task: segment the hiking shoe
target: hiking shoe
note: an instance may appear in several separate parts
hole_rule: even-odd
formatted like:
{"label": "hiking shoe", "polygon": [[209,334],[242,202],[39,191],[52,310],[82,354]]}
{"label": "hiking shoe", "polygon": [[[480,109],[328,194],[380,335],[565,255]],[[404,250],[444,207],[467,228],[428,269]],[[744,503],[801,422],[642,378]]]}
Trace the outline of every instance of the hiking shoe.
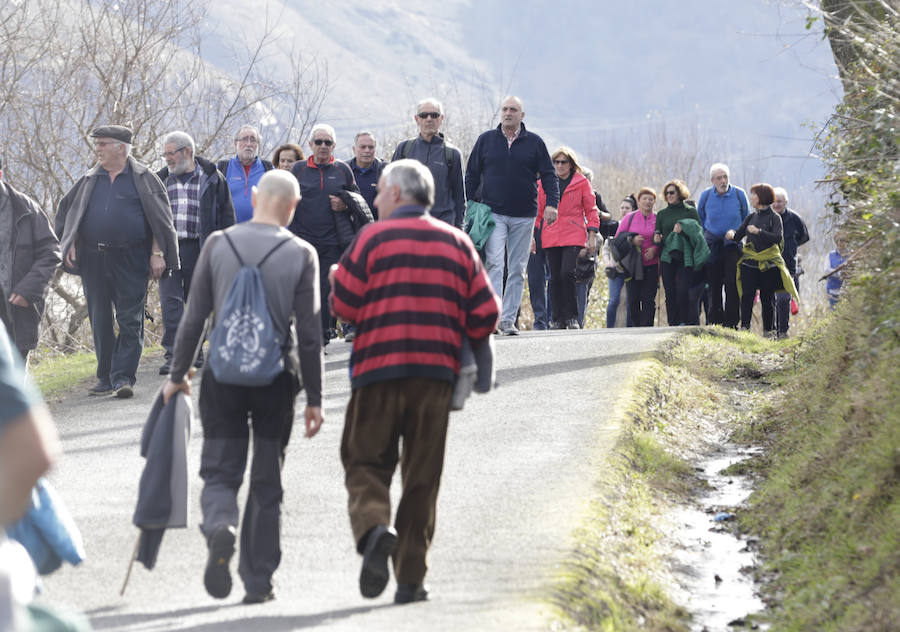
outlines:
{"label": "hiking shoe", "polygon": [[112,386],[107,382],[102,381],[98,381],[95,385],[88,389],[88,394],[91,396],[96,396],[107,395],[113,392]]}
{"label": "hiking shoe", "polygon": [[118,382],[113,388],[114,393],[116,398],[123,399],[127,399],[132,397],[134,393],[132,387],[129,383],[125,382]]}
{"label": "hiking shoe", "polygon": [[204,576],[204,584],[208,594],[217,599],[224,599],[230,594],[232,587],[232,580],[229,567],[230,560],[235,551],[235,529],[228,525],[223,525],[216,528],[208,538],[208,559]]}
{"label": "hiking shoe", "polygon": [[166,359],[160,367],[158,371],[159,375],[164,376],[169,375],[171,368],[171,363],[170,359]]}
{"label": "hiking shoe", "polygon": [[394,599],[395,604],[404,604],[428,600],[428,588],[420,583],[418,584],[398,584]]}
{"label": "hiking shoe", "polygon": [[267,593],[253,593],[247,592],[241,603],[249,605],[264,603],[275,599],[274,591],[270,589]]}
{"label": "hiking shoe", "polygon": [[581,329],[581,327],[578,322],[577,319],[571,318],[566,321],[565,328],[568,329]]}
{"label": "hiking shoe", "polygon": [[501,321],[499,324],[498,329],[501,335],[518,335],[519,332],[515,325],[512,321]]}
{"label": "hiking shoe", "polygon": [[384,591],[389,578],[388,561],[396,546],[397,534],[393,528],[382,525],[378,525],[371,530],[367,538],[365,547],[363,551],[363,561],[359,581],[360,593],[367,598],[373,598],[378,596]]}

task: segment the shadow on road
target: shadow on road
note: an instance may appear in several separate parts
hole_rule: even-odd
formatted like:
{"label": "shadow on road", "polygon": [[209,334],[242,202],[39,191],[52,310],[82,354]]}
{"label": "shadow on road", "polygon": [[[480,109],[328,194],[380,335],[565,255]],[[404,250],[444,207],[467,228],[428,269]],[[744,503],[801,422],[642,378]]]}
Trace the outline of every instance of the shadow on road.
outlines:
{"label": "shadow on road", "polygon": [[252,616],[183,627],[179,620],[185,617],[238,607],[254,609],[261,606],[245,606],[240,603],[219,606],[215,605],[152,613],[91,616],[91,623],[96,630],[113,628],[127,630],[132,625],[139,625],[144,623],[161,622],[167,619],[172,620],[173,626],[166,629],[175,630],[212,631],[263,630],[270,632],[282,632],[321,625],[326,622],[366,613],[385,608],[398,607],[393,604],[383,604],[341,609],[306,615]]}
{"label": "shadow on road", "polygon": [[497,371],[497,383],[502,386],[505,381],[511,381],[536,378],[551,375],[556,375],[609,365],[634,361],[648,357],[653,352],[634,352],[605,356],[600,356],[551,362],[510,369],[501,369]]}

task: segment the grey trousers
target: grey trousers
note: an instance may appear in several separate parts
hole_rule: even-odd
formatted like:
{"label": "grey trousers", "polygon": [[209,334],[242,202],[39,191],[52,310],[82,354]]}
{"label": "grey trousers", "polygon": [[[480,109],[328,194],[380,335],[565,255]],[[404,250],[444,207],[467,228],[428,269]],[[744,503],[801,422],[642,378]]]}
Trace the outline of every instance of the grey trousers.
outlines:
{"label": "grey trousers", "polygon": [[250,467],[249,488],[240,534],[238,572],[248,593],[264,594],[272,588],[271,579],[280,562],[280,507],[283,495],[281,472],[286,448],[293,423],[295,398],[298,391],[296,375],[285,371],[270,385],[263,387],[245,387],[219,384],[210,369],[203,371],[200,396],[200,409],[204,435],[201,457],[200,475],[204,482],[201,498],[203,521],[201,529],[208,537],[218,526],[228,525],[237,527],[239,518],[237,495],[246,469],[251,427],[253,434],[253,453]]}

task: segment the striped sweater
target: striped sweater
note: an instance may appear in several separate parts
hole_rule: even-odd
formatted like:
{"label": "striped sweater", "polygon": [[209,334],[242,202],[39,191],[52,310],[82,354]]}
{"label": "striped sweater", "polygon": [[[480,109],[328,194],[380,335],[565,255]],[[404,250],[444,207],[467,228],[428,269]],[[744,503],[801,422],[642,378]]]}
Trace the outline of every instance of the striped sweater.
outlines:
{"label": "striped sweater", "polygon": [[498,319],[500,304],[490,285],[487,275],[470,239],[465,233],[431,217],[419,206],[406,206],[394,210],[390,217],[364,227],[344,254],[334,275],[332,309],[337,317],[357,324],[351,363],[351,382],[354,389],[377,382],[416,376],[452,382],[459,370],[462,335],[475,341],[482,340],[493,332]]}

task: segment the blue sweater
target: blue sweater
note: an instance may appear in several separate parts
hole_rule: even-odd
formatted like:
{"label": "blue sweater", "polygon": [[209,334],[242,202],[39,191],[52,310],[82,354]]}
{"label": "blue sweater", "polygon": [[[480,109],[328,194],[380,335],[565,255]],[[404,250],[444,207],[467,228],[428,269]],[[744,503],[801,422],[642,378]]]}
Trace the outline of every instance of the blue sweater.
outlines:
{"label": "blue sweater", "polygon": [[237,224],[252,219],[253,210],[251,200],[252,187],[256,186],[267,169],[261,160],[257,157],[251,167],[248,175],[238,157],[234,156],[228,161],[227,168],[224,174],[231,193]]}
{"label": "blue sweater", "polygon": [[[713,236],[721,239],[730,230],[737,230],[749,213],[749,205],[746,193],[739,187],[729,185],[727,192],[723,195],[718,194],[713,186],[701,192],[697,208],[704,230]],[[710,242],[710,235],[707,235],[707,241]]]}
{"label": "blue sweater", "polygon": [[[559,190],[558,179],[544,142],[538,135],[528,132],[522,123],[519,135],[510,147],[500,126],[481,134],[472,149],[466,169],[465,188],[467,199],[480,201],[489,206],[495,214],[516,217],[536,217],[538,208],[537,181],[539,173],[547,199],[547,205],[557,207],[559,203]],[[479,199],[477,191],[481,191]]]}

